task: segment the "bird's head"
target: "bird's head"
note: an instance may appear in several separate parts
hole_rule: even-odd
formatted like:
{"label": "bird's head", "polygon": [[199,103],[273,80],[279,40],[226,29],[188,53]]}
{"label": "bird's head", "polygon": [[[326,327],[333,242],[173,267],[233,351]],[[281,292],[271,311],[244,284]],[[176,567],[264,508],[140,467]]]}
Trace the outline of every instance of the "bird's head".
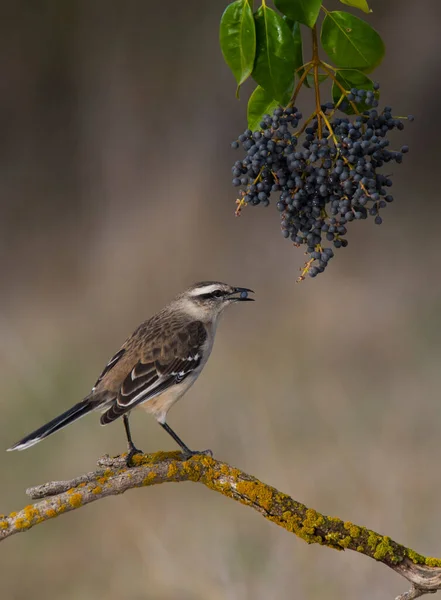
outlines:
{"label": "bird's head", "polygon": [[247,295],[250,293],[255,293],[251,289],[229,285],[225,283],[209,281],[196,283],[178,296],[178,299],[189,312],[196,318],[203,320],[207,320],[214,319],[221,314],[226,307],[233,303],[251,301],[255,300]]}

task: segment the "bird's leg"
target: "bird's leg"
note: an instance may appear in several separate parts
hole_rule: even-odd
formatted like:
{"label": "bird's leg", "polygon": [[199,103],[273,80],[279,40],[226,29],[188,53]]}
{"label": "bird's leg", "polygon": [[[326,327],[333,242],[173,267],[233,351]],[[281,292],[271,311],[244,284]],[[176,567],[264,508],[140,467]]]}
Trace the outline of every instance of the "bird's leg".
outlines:
{"label": "bird's leg", "polygon": [[189,449],[186,445],[179,437],[171,428],[168,424],[164,422],[159,424],[166,430],[182,449],[183,455],[185,460],[195,455],[199,455],[203,454],[211,456],[213,454],[211,450],[199,451],[193,451]]}
{"label": "bird's leg", "polygon": [[128,467],[130,467],[132,459],[134,455],[143,453],[141,450],[137,449],[133,442],[131,434],[129,422],[129,418],[127,414],[123,414],[123,421],[127,438],[128,446],[128,453],[126,461]]}

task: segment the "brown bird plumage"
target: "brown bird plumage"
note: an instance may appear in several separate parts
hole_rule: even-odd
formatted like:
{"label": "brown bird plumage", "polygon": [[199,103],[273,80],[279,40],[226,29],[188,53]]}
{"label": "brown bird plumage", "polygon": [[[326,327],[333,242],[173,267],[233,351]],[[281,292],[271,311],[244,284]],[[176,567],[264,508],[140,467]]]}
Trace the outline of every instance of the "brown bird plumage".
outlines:
{"label": "brown bird plumage", "polygon": [[123,417],[129,448],[129,458],[138,451],[132,441],[128,418],[130,411],[141,403],[183,449],[185,455],[193,454],[166,422],[166,415],[171,406],[184,394],[197,378],[211,353],[218,319],[225,307],[234,302],[252,300],[248,295],[249,289],[234,287],[218,282],[200,282],[178,296],[158,313],[140,325],[107,364],[91,391],[81,402],[16,443],[8,450],[22,450],[29,447],[93,410],[103,411],[100,421],[104,426],[118,418]]}
{"label": "brown bird plumage", "polygon": [[[93,394],[108,398],[111,403],[110,408],[102,415],[100,420],[103,425],[111,422],[133,408],[139,403],[159,394],[173,383],[180,383],[192,371],[200,365],[202,357],[198,351],[207,339],[207,330],[202,322],[189,320],[183,324],[182,319],[172,318],[165,321],[159,313],[141,325],[125,343],[121,349],[110,362],[114,361],[110,368],[106,367],[94,387]],[[149,412],[157,413],[161,412],[161,402],[148,406]],[[143,390],[152,389],[151,395],[142,396]],[[159,382],[159,386],[153,386]]]}

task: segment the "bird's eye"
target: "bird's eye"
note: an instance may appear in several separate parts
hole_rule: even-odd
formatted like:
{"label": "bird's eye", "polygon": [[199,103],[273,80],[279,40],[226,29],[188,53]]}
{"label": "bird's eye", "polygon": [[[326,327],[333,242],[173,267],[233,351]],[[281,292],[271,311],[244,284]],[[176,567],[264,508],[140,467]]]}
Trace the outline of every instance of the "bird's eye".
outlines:
{"label": "bird's eye", "polygon": [[210,300],[215,298],[219,298],[224,297],[224,296],[226,292],[225,292],[221,290],[216,290],[214,291],[209,293],[203,294],[200,295],[200,298]]}

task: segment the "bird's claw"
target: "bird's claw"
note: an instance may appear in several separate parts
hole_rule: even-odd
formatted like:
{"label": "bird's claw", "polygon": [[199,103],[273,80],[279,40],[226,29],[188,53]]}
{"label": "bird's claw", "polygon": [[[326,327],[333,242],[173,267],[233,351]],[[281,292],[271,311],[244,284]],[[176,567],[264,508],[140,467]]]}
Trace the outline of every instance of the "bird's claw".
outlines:
{"label": "bird's claw", "polygon": [[143,452],[135,447],[134,445],[133,447],[129,448],[129,451],[126,458],[126,464],[128,468],[135,466],[132,462],[133,457],[138,454],[143,454]]}
{"label": "bird's claw", "polygon": [[188,449],[187,450],[182,452],[183,458],[183,460],[187,460],[194,456],[199,455],[207,455],[205,456],[213,457],[213,452],[209,449],[202,451],[192,451]]}

